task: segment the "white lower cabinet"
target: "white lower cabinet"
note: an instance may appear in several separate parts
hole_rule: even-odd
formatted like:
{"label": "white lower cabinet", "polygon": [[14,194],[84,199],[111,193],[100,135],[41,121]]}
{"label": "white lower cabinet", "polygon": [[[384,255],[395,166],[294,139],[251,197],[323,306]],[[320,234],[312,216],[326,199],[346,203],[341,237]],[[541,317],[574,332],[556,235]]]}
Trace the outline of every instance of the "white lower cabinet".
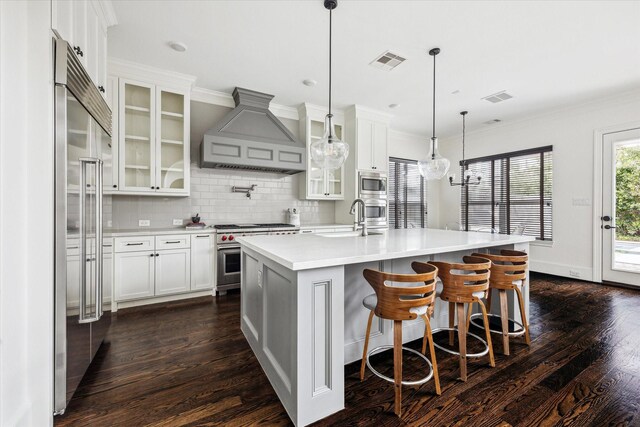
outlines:
{"label": "white lower cabinet", "polygon": [[214,254],[213,241],[213,234],[203,234],[201,235],[191,235],[191,290],[205,290],[213,288],[213,258]]}
{"label": "white lower cabinet", "polygon": [[[143,236],[115,237],[113,244],[115,251],[113,262],[115,298],[116,303],[121,302],[138,300],[210,290],[214,287],[213,277],[213,247],[214,235],[207,233],[200,234],[150,235]],[[105,269],[109,267],[105,258]]]}
{"label": "white lower cabinet", "polygon": [[175,249],[173,250],[162,250],[156,252],[155,261],[155,296],[185,292],[190,289],[190,249]]}
{"label": "white lower cabinet", "polygon": [[123,301],[154,296],[155,264],[155,251],[142,251],[138,252],[123,252],[115,254],[115,264],[114,272],[116,301]]}

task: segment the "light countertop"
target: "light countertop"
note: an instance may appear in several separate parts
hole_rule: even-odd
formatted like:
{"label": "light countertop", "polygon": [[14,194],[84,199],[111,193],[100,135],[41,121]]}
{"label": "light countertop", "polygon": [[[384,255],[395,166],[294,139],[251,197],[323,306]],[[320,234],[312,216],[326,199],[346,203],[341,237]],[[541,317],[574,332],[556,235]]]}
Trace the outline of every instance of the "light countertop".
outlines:
{"label": "light countertop", "polygon": [[241,237],[237,239],[242,246],[255,251],[293,271],[383,260],[436,254],[535,241],[534,237],[432,229],[394,229],[380,235],[349,237],[324,237],[318,233],[272,236],[253,236]]}
{"label": "light countertop", "polygon": [[[133,236],[156,235],[168,235],[191,234],[208,234],[217,232],[214,228],[195,229],[187,229],[183,228],[144,228],[128,229],[106,228],[103,231],[103,237],[122,237]],[[78,233],[72,233],[68,232],[68,238],[72,239],[78,237]]]}

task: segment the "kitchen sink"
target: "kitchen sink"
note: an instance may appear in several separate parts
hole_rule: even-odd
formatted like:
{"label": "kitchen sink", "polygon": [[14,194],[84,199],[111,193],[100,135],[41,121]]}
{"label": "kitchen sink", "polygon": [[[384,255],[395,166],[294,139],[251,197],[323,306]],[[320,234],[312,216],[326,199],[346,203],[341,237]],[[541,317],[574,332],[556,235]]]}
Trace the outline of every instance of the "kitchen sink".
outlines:
{"label": "kitchen sink", "polygon": [[[344,237],[356,237],[361,236],[362,232],[360,231],[350,231],[348,232],[338,232],[322,233],[318,233],[315,235],[322,237],[329,237],[333,238]],[[384,234],[384,232],[378,231],[368,231],[369,235],[380,235]]]}

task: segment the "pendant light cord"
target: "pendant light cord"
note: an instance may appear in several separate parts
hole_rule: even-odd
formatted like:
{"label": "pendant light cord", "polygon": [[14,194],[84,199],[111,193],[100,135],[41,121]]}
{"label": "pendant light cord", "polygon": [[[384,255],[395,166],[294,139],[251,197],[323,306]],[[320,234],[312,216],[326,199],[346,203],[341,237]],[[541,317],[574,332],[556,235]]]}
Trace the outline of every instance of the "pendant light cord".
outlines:
{"label": "pendant light cord", "polygon": [[463,126],[462,145],[462,154],[463,166],[466,166],[465,155],[465,135],[466,121],[466,117],[467,116],[463,115]]}
{"label": "pendant light cord", "polygon": [[330,10],[329,41],[329,115],[333,114],[332,113],[332,9],[328,9]]}
{"label": "pendant light cord", "polygon": [[433,69],[433,112],[432,125],[432,129],[433,133],[432,136],[434,139],[436,134],[435,129],[435,120],[436,110],[435,112],[436,104],[436,56],[438,55],[433,55],[434,64]]}

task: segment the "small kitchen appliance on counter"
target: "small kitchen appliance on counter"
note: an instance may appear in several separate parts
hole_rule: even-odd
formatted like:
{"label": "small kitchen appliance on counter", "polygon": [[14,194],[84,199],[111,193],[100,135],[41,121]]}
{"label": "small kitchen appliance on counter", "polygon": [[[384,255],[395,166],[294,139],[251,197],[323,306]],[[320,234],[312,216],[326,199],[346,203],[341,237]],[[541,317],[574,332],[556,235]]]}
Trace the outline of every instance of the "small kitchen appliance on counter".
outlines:
{"label": "small kitchen appliance on counter", "polygon": [[223,293],[231,289],[239,289],[240,286],[241,264],[240,244],[235,240],[239,237],[259,235],[278,235],[295,234],[299,233],[299,227],[291,224],[277,223],[268,223],[266,224],[224,224],[214,225],[213,228],[217,230],[216,238],[215,252],[216,290]]}

